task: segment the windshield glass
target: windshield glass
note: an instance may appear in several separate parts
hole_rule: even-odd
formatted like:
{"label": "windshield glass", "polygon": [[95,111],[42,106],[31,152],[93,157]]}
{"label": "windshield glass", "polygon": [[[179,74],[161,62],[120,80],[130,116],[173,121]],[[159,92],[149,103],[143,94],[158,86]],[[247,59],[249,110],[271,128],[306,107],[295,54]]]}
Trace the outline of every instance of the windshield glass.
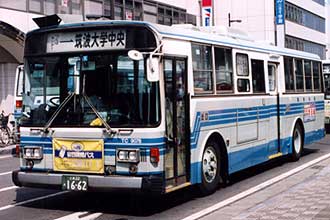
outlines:
{"label": "windshield glass", "polygon": [[89,102],[95,107],[101,117],[112,127],[131,127],[154,126],[159,123],[160,117],[158,82],[148,82],[146,78],[145,68],[146,60],[134,61],[124,54],[112,54],[88,54],[73,56],[59,56],[26,58],[25,68],[26,74],[24,83],[25,91],[23,94],[23,116],[21,120],[22,126],[44,126],[52,116],[57,109],[71,93],[75,94],[63,108],[55,119],[51,126],[81,126],[85,127],[94,126],[102,126],[102,123],[96,121],[97,117],[88,103]]}
{"label": "windshield glass", "polygon": [[324,78],[325,92],[325,97],[326,99],[330,99],[330,74],[324,74]]}

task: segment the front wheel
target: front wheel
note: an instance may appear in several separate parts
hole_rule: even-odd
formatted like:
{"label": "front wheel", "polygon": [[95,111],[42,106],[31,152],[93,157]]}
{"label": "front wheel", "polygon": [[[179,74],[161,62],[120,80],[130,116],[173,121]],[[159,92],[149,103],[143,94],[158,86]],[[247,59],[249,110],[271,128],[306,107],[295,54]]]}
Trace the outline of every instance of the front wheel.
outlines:
{"label": "front wheel", "polygon": [[220,152],[219,147],[217,143],[213,141],[210,141],[206,146],[203,153],[202,160],[201,168],[202,182],[199,186],[200,191],[203,196],[208,195],[216,191],[220,181]]}
{"label": "front wheel", "polygon": [[303,130],[299,124],[296,124],[293,132],[292,139],[292,152],[291,159],[294,161],[296,161],[300,159],[303,149],[303,143],[304,145],[303,138]]}

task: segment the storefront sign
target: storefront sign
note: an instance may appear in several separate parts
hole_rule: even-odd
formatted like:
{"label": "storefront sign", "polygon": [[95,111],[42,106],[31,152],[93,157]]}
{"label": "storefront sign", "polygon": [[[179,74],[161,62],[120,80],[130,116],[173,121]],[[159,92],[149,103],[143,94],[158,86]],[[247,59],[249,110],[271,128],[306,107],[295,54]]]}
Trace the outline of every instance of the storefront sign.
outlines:
{"label": "storefront sign", "polygon": [[284,17],[285,11],[284,13],[285,5],[285,0],[276,0],[276,24],[279,25],[284,24],[285,22],[285,15]]}
{"label": "storefront sign", "polygon": [[202,0],[202,16],[203,26],[211,26],[212,24],[213,9],[212,6],[212,0]]}

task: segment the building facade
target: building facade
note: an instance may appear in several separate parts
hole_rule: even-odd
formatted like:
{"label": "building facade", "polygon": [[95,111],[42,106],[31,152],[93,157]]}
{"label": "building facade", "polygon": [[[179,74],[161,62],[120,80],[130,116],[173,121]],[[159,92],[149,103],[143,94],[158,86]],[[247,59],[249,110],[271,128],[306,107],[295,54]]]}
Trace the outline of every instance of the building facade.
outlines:
{"label": "building facade", "polygon": [[329,24],[330,18],[330,1],[327,1],[326,4],[326,46],[327,44],[326,49],[326,59],[330,59],[330,22]]}
{"label": "building facade", "polygon": [[[324,0],[236,0],[213,0],[214,14],[215,25],[222,25],[234,27],[246,31],[252,39],[268,42],[280,46],[293,49],[300,50],[317,54],[323,59],[325,59],[326,47],[326,8]],[[238,20],[241,22],[229,22],[229,13],[231,20]],[[282,20],[278,20],[280,15]]]}
{"label": "building facade", "polygon": [[183,0],[178,1],[172,0],[161,0],[157,1],[151,0],[13,0],[0,0],[0,111],[3,110],[7,113],[13,112],[14,104],[14,97],[15,77],[16,67],[23,62],[23,53],[25,34],[31,30],[37,28],[37,25],[33,22],[32,18],[38,17],[46,15],[58,14],[65,23],[78,22],[86,20],[99,18],[101,16],[108,19],[127,20],[142,20],[167,25],[189,23],[195,25],[199,22],[197,14],[199,11],[199,1]]}

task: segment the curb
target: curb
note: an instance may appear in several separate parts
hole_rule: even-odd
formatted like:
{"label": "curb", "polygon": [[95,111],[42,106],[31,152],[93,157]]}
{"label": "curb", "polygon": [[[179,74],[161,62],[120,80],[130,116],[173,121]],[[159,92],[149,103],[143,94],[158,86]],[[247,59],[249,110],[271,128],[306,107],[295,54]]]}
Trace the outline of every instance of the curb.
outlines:
{"label": "curb", "polygon": [[11,155],[9,154],[14,155],[16,154],[16,145],[11,145],[1,148],[0,149],[0,155]]}

